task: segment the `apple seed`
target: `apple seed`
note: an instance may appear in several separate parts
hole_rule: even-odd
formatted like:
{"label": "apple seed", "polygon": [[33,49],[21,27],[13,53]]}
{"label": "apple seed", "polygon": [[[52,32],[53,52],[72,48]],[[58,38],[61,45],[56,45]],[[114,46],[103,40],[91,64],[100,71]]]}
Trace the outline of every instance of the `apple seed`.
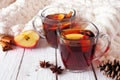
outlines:
{"label": "apple seed", "polygon": [[24,35],[24,37],[27,41],[28,40],[30,39],[31,38],[26,35]]}

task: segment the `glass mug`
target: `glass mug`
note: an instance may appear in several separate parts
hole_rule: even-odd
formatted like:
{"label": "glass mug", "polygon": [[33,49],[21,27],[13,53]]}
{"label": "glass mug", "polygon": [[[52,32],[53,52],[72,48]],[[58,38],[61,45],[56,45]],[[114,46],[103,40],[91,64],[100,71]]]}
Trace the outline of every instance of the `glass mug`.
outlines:
{"label": "glass mug", "polygon": [[[66,69],[74,72],[81,72],[89,69],[89,67],[93,60],[94,60],[102,56],[108,49],[110,45],[110,40],[108,36],[106,34],[100,33],[97,27],[98,26],[96,26],[91,22],[82,20],[80,21],[76,21],[71,25],[68,27],[64,29],[61,29],[62,25],[63,24],[59,25],[59,27],[57,31],[59,44],[58,46],[61,56],[63,63]],[[100,40],[100,39],[104,40],[105,44],[101,44],[101,46],[99,45],[98,44]]]}
{"label": "glass mug", "polygon": [[[65,7],[61,7],[53,6],[54,7],[49,7],[43,10],[40,16],[37,16],[33,21],[33,26],[35,30],[38,31],[38,34],[39,33],[41,37],[44,37],[44,35],[47,41],[49,45],[50,43],[50,47],[51,45],[52,47],[57,49],[58,45],[57,36],[56,30],[58,27],[58,26],[60,22],[63,26],[63,28],[68,27],[66,26],[72,25],[70,24],[74,21],[76,13],[74,9],[69,8]],[[35,23],[35,21],[38,19],[36,18],[40,18],[42,21],[43,29],[40,29],[39,31],[37,30],[38,29],[36,28],[41,26],[37,26]],[[64,24],[61,23],[65,22],[64,23]]]}

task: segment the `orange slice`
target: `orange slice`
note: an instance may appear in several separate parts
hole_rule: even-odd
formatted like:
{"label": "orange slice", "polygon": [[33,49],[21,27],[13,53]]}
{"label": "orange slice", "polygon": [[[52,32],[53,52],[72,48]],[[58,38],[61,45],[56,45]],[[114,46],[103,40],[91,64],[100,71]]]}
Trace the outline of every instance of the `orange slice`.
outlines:
{"label": "orange slice", "polygon": [[75,33],[73,34],[69,34],[65,35],[66,38],[72,40],[77,40],[83,38],[84,35]]}
{"label": "orange slice", "polygon": [[64,19],[65,15],[63,14],[58,14],[56,18],[56,19],[60,20]]}
{"label": "orange slice", "polygon": [[73,12],[71,11],[67,14],[65,14],[67,15],[64,17],[69,18],[72,16]]}

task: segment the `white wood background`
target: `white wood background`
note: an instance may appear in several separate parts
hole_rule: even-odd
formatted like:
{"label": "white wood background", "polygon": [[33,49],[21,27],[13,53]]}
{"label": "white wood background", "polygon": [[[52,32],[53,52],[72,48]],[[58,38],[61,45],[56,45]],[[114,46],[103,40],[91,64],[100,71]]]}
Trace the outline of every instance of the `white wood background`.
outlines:
{"label": "white wood background", "polygon": [[[41,39],[38,45],[35,49],[27,49],[16,47],[14,47],[16,48],[7,52],[0,52],[0,80],[56,80],[56,75],[52,73],[49,69],[44,69],[39,66],[39,61],[44,61],[42,60],[50,61],[50,62],[55,64],[55,56],[54,49],[48,46],[48,45],[45,40]],[[61,75],[58,75],[58,80],[112,80],[106,77],[96,68],[95,64],[94,63],[95,75],[93,69],[89,70],[91,71],[88,71],[80,73],[65,72]],[[58,52],[57,57],[58,58],[57,61],[58,65],[64,67],[61,60],[60,54]],[[95,76],[96,74],[96,78]]]}

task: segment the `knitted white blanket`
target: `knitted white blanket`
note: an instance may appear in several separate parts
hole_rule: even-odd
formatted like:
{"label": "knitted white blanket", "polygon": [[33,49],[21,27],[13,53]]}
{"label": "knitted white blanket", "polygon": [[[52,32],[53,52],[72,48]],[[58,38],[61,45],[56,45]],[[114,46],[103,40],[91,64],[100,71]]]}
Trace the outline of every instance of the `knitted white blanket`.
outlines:
{"label": "knitted white blanket", "polygon": [[[111,46],[111,50],[120,50],[120,14],[119,16],[120,10],[120,0],[58,0],[60,1],[56,0],[0,0],[0,33],[3,33],[11,35],[15,35],[24,30],[29,29],[33,29],[31,23],[32,20],[34,16],[38,14],[39,15],[42,9],[47,6],[50,5],[61,6],[65,6],[74,8],[78,13],[80,15],[83,17],[84,17],[91,21],[97,25],[100,31],[100,32],[107,33],[109,36],[110,34],[112,44]],[[120,55],[119,53],[119,55],[117,54],[119,57]],[[114,52],[112,55],[114,54],[115,56]]]}

